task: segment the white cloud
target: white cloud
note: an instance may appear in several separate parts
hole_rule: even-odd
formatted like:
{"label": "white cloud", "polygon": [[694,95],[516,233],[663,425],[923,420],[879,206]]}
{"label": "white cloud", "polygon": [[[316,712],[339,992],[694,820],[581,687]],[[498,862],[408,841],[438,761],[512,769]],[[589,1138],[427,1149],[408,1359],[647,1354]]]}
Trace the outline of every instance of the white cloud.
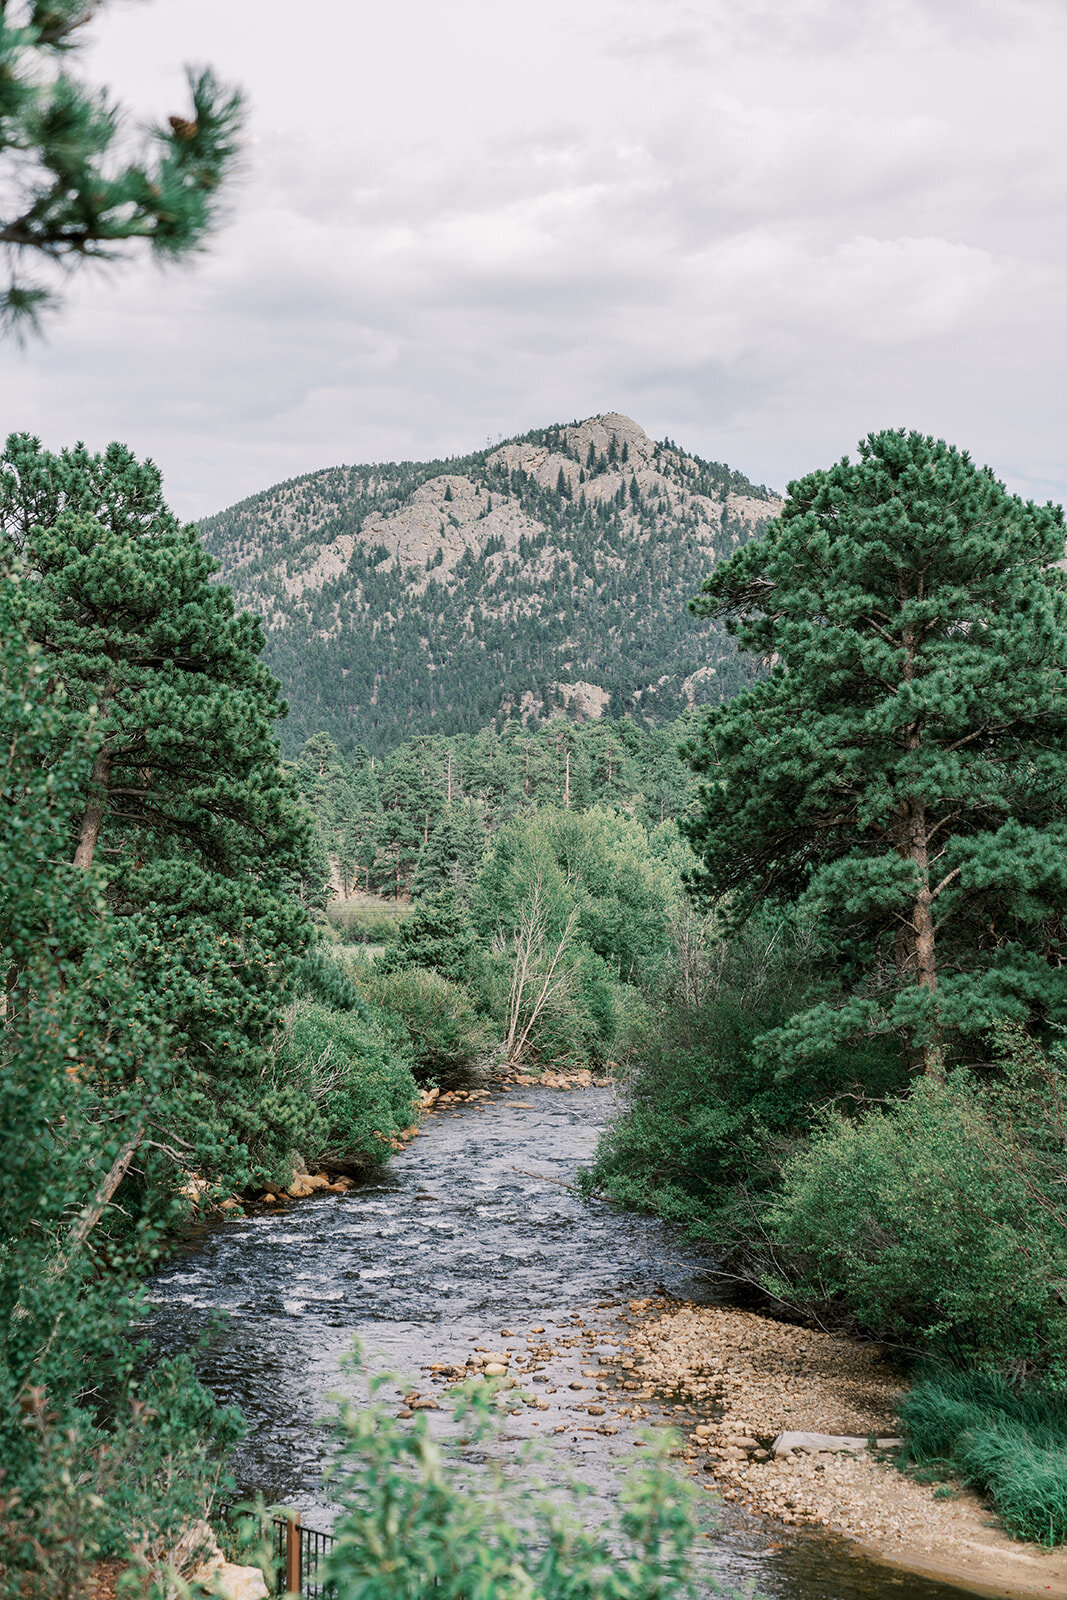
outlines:
{"label": "white cloud", "polygon": [[904,423],[947,434],[1029,491],[1062,493],[1064,243],[1061,97],[1048,91],[1066,28],[1058,3],[898,0],[873,9],[833,0],[546,0],[537,8],[410,0],[357,17],[342,0],[324,4],[321,35],[303,40],[277,0],[162,0],[113,13],[93,65],[123,93],[156,110],[169,107],[179,58],[194,55],[248,81],[255,109],[249,177],[235,195],[235,220],[195,271],[160,275],[149,268],[79,283],[47,346],[7,351],[0,400],[6,425],[40,430],[51,443],[118,436],[161,461],[180,509],[198,515],[280,478],[337,461],[460,452],[499,434],[599,410],[627,409],[647,427],[774,483],[841,454],[871,427]]}

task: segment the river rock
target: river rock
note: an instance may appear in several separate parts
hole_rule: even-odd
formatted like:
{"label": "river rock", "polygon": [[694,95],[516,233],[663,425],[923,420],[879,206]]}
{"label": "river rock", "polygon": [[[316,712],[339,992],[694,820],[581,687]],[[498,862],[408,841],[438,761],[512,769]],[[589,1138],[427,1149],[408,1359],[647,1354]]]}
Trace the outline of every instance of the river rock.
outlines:
{"label": "river rock", "polygon": [[508,1368],[505,1363],[498,1361],[491,1361],[486,1363],[483,1369],[486,1376],[493,1377],[503,1377],[507,1375]]}
{"label": "river rock", "polygon": [[329,1189],[331,1180],[324,1174],[311,1175],[304,1173],[297,1173],[289,1185],[288,1194],[293,1198],[304,1198],[320,1190]]}
{"label": "river rock", "polygon": [[[826,1452],[860,1454],[868,1448],[868,1439],[854,1436],[835,1435],[795,1431],[784,1431],[777,1436],[772,1446],[772,1453],[775,1458],[781,1458],[794,1452],[812,1454]],[[899,1448],[903,1442],[901,1438],[877,1438],[876,1443],[879,1449]]]}

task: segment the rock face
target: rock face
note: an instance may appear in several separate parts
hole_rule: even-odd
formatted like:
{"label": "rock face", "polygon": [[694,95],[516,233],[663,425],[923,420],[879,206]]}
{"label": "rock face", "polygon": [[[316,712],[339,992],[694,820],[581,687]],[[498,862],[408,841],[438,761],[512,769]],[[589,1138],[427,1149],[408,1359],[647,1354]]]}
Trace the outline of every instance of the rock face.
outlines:
{"label": "rock face", "polygon": [[762,529],[782,501],[725,466],[687,455],[669,442],[654,442],[631,418],[612,413],[551,428],[452,461],[333,468],[274,487],[202,523],[201,531],[242,605],[262,613],[269,633],[267,656],[290,701],[289,744],[325,728],[345,750],[358,740],[374,752],[417,733],[474,731],[499,714],[533,722],[563,711],[576,719],[625,712],[659,719],[732,693],[741,680],[732,645],[717,625],[693,619],[686,604],[716,561]]}

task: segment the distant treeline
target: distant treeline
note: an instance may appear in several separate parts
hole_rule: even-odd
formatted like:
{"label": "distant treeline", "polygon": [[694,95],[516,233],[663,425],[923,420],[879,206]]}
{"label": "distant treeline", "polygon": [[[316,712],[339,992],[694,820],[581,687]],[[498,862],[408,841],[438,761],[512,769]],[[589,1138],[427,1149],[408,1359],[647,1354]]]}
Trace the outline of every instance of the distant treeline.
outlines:
{"label": "distant treeline", "polygon": [[315,819],[319,843],[315,877],[304,885],[305,902],[322,908],[332,892],[346,897],[356,891],[395,898],[431,893],[447,886],[460,889],[473,879],[488,843],[506,821],[549,807],[581,812],[595,805],[621,810],[650,829],[681,816],[695,795],[695,780],[677,751],[700,717],[696,711],[656,728],[628,717],[576,724],[562,715],[531,729],[516,721],[472,735],[424,736],[407,741],[383,758],[373,758],[358,746],[347,762],[328,733],[309,738],[290,770]]}

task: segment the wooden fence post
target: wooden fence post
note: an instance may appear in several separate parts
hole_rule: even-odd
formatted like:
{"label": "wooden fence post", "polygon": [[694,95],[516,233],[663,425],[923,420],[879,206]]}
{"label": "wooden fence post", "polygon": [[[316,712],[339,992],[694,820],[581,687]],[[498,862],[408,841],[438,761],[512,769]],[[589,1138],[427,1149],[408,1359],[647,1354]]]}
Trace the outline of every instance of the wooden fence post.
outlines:
{"label": "wooden fence post", "polygon": [[301,1595],[301,1520],[299,1512],[286,1519],[285,1556],[285,1580],[286,1592],[290,1594]]}

